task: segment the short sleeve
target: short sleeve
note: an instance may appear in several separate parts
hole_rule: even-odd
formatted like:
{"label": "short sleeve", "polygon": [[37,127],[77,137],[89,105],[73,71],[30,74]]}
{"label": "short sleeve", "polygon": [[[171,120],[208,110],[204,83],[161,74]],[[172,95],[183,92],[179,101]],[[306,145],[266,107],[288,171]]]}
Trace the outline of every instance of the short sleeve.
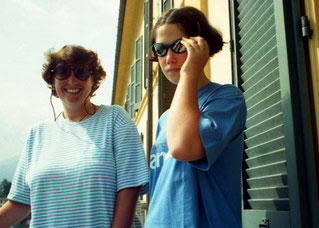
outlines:
{"label": "short sleeve", "polygon": [[207,171],[217,159],[231,141],[236,139],[238,136],[241,140],[246,120],[246,105],[242,94],[240,90],[234,86],[228,85],[227,86],[221,87],[218,92],[213,95],[207,102],[201,113],[201,116],[199,121],[200,137],[206,153],[206,158],[196,161],[190,162],[191,165],[203,171]]}
{"label": "short sleeve", "polygon": [[29,205],[30,205],[30,190],[26,179],[28,168],[29,166],[30,168],[30,160],[31,162],[30,156],[31,152],[32,152],[34,131],[32,130],[31,130],[27,140],[23,151],[21,154],[13,179],[11,187],[9,194],[7,198],[10,200],[24,204]]}
{"label": "short sleeve", "polygon": [[116,162],[117,182],[117,191],[120,191],[122,189],[132,187],[142,186],[140,193],[141,195],[148,192],[149,184],[148,186],[149,179],[144,150],[142,145],[141,140],[136,127],[134,123],[130,118],[126,112],[119,106],[115,106],[116,113],[114,117],[114,127],[113,131],[114,143],[114,154]]}

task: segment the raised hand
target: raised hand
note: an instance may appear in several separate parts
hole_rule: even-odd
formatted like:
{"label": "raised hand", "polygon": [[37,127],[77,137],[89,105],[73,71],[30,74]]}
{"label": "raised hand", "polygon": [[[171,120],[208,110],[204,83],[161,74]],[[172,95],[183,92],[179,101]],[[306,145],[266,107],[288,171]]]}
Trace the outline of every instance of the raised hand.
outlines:
{"label": "raised hand", "polygon": [[205,39],[201,37],[197,36],[198,37],[193,37],[187,38],[183,37],[181,43],[186,47],[188,56],[180,71],[181,75],[181,79],[183,77],[191,77],[195,79],[198,79],[203,71],[204,68],[209,58],[209,46]]}

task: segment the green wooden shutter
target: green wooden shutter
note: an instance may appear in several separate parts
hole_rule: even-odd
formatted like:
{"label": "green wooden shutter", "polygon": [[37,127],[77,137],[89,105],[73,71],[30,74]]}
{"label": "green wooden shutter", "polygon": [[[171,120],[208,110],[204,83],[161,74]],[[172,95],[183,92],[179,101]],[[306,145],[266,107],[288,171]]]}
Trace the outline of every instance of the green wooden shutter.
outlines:
{"label": "green wooden shutter", "polygon": [[235,82],[243,91],[247,106],[247,120],[245,134],[245,148],[243,168],[243,227],[248,228],[263,227],[267,222],[269,227],[300,227],[299,200],[297,186],[298,180],[295,174],[296,166],[294,136],[291,106],[289,71],[287,61],[287,47],[283,12],[284,7],[281,1],[273,0],[256,1],[252,0],[230,1],[232,18],[232,35],[234,39],[235,51],[233,55]]}
{"label": "green wooden shutter", "polygon": [[148,81],[150,70],[149,56],[150,48],[150,25],[149,5],[149,1],[145,1],[147,2],[144,2],[144,88],[146,89],[149,85],[148,86]]}
{"label": "green wooden shutter", "polygon": [[141,65],[141,59],[137,59],[135,65],[135,76],[136,80],[135,85],[135,109],[136,111],[139,107],[141,100],[142,95],[141,76],[142,72]]}
{"label": "green wooden shutter", "polygon": [[[159,117],[160,117],[162,113],[169,109],[172,100],[176,89],[176,85],[175,85],[168,80],[166,78],[159,66],[158,77],[159,99],[158,101],[159,113]],[[164,12],[169,9],[173,8],[173,1],[171,0],[162,0],[162,12]]]}
{"label": "green wooden shutter", "polygon": [[160,91],[159,101],[158,106],[159,104],[159,118],[163,112],[164,113],[168,108],[169,110],[174,94],[176,89],[176,85],[170,82],[165,76],[160,68],[159,67],[158,76],[159,80],[158,81],[159,93]]}
{"label": "green wooden shutter", "polygon": [[142,48],[142,37],[140,37],[136,40],[135,45],[135,77],[134,84],[135,88],[134,101],[134,110],[138,110],[141,101],[142,95],[142,84],[141,86],[142,73],[141,56],[142,51],[141,46]]}
{"label": "green wooden shutter", "polygon": [[131,80],[129,85],[130,87],[129,92],[130,90],[130,112],[131,118],[134,118],[135,112],[134,106],[135,102],[135,65],[133,65],[135,64],[131,65]]}
{"label": "green wooden shutter", "polygon": [[173,1],[171,0],[162,0],[162,12],[164,12],[169,9],[173,8]]}
{"label": "green wooden shutter", "polygon": [[130,107],[130,87],[131,89],[130,84],[129,82],[127,89],[127,92],[125,104],[125,109],[128,113],[131,117],[130,110],[131,112]]}

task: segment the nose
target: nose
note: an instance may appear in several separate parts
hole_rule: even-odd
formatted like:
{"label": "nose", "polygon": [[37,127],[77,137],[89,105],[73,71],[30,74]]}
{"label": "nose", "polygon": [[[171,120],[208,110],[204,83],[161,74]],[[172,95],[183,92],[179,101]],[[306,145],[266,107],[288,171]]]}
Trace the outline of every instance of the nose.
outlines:
{"label": "nose", "polygon": [[172,63],[176,62],[176,53],[175,53],[169,48],[167,52],[166,59],[166,63]]}
{"label": "nose", "polygon": [[74,73],[74,69],[73,71],[72,69],[70,77],[68,79],[69,82],[74,83],[72,82],[76,82],[79,80],[75,77]]}

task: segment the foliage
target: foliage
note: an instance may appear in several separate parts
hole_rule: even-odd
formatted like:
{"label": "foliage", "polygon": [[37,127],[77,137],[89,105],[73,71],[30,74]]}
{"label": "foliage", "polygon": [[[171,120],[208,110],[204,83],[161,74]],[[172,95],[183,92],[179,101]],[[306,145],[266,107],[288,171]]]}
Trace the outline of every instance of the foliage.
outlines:
{"label": "foliage", "polygon": [[0,185],[0,197],[7,197],[8,193],[9,193],[11,186],[11,182],[6,179],[3,179],[3,180]]}

